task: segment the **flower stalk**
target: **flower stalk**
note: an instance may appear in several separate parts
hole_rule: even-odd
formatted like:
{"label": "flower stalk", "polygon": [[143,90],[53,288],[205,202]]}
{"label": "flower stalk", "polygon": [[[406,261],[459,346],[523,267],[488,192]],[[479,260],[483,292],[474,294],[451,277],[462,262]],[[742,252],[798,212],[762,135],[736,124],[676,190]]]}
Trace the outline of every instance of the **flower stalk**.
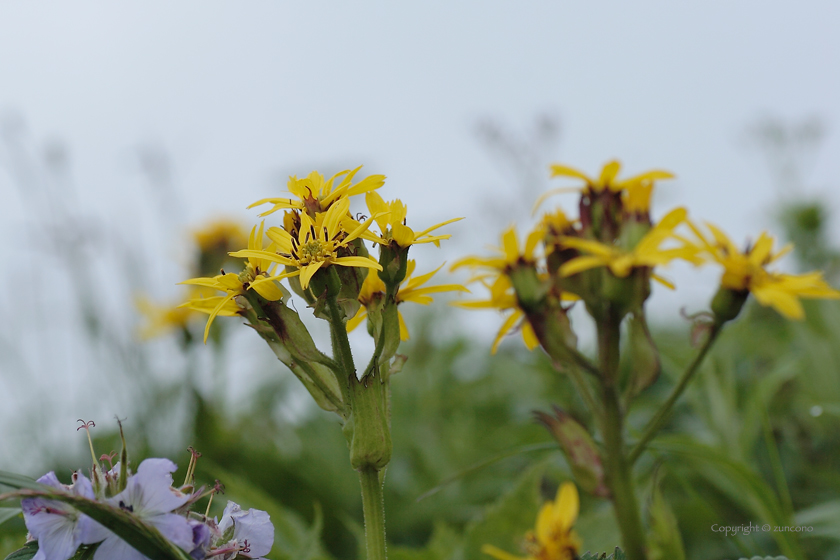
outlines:
{"label": "flower stalk", "polygon": [[610,490],[615,513],[622,536],[622,544],[629,560],[646,560],[646,539],[633,483],[632,464],[626,455],[623,431],[624,413],[621,406],[617,384],[618,376],[621,318],[614,313],[607,311],[604,321],[598,323],[598,345],[599,359],[603,375],[602,392],[602,403],[604,407],[603,438],[607,484]]}

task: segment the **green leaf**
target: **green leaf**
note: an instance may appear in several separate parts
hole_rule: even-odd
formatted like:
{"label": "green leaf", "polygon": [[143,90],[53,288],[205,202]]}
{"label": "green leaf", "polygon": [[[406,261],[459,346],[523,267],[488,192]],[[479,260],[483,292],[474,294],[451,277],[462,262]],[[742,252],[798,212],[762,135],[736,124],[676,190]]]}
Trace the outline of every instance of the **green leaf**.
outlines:
{"label": "green leaf", "polygon": [[626,560],[626,556],[625,554],[620,548],[616,547],[614,554],[609,557],[613,560]]}
{"label": "green leaf", "polygon": [[833,539],[834,541],[840,540],[840,531],[837,530],[840,525],[840,500],[832,500],[796,512],[795,517],[795,525],[813,527],[813,531],[801,533],[802,537],[813,537]]}
{"label": "green leaf", "polygon": [[[691,467],[699,475],[707,480],[730,498],[733,502],[741,505],[765,523],[782,526],[791,525],[793,520],[789,520],[773,489],[757,474],[750,467],[730,458],[716,448],[698,443],[685,436],[661,437],[652,447],[680,456],[680,464]],[[788,532],[774,532],[772,536],[782,551],[796,558],[804,556],[799,552],[800,547],[795,534]]]}
{"label": "green leaf", "polygon": [[16,489],[20,489],[43,490],[51,488],[38,482],[35,479],[14,473],[4,471],[0,471],[0,485],[8,486]]}
{"label": "green leaf", "polygon": [[649,510],[650,523],[649,560],[685,560],[685,555],[683,543],[677,521],[671,509],[663,497],[658,485],[654,488]]}
{"label": "green leaf", "polygon": [[5,508],[0,508],[0,525],[7,521],[16,517],[21,513],[21,508],[7,508],[3,507]]}
{"label": "green leaf", "polygon": [[30,560],[37,554],[38,550],[38,544],[36,540],[31,542],[27,543],[24,547],[13,552],[8,556],[7,556],[5,560]]}
{"label": "green leaf", "polygon": [[606,553],[602,553],[598,554],[587,551],[580,558],[580,560],[606,560]]}
{"label": "green leaf", "polygon": [[487,556],[481,552],[482,546],[488,544],[516,554],[520,549],[526,532],[534,527],[537,513],[542,501],[539,490],[540,484],[545,467],[545,463],[538,463],[529,469],[519,480],[515,487],[486,509],[482,518],[470,524],[466,529],[464,545],[464,560],[487,560]]}

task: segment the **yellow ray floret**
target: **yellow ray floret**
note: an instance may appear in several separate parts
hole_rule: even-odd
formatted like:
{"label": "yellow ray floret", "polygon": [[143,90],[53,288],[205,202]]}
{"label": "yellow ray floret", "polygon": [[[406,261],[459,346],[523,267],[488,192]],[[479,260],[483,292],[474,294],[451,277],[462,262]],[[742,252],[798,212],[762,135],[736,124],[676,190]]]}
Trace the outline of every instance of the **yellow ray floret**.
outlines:
{"label": "yellow ray floret", "polygon": [[[596,178],[591,177],[580,171],[567,165],[557,164],[550,165],[551,177],[565,177],[577,179],[584,181],[584,187],[571,189],[567,188],[555,189],[549,191],[540,196],[534,206],[535,211],[543,203],[545,199],[555,194],[572,191],[579,191],[599,193],[608,190],[614,192],[627,191],[632,192],[639,187],[652,186],[655,181],[675,178],[672,173],[662,170],[651,170],[623,180],[618,180],[617,176],[621,168],[620,161],[613,160],[604,165],[600,175]],[[648,192],[647,201],[650,198]]]}
{"label": "yellow ray floret", "polygon": [[[677,208],[668,213],[662,220],[644,236],[632,250],[626,251],[618,247],[591,240],[574,237],[563,237],[560,242],[566,247],[573,248],[585,253],[569,261],[560,267],[560,275],[569,276],[597,267],[608,267],[615,276],[623,278],[628,276],[634,268],[659,266],[664,265],[675,259],[683,259],[696,264],[702,263],[702,259],[698,257],[699,250],[695,245],[685,242],[675,248],[661,248],[662,244],[669,239],[678,239],[674,234],[674,229],[687,219],[687,211],[683,208]],[[672,286],[660,278],[656,278],[672,288]]]}
{"label": "yellow ray floret", "polygon": [[367,206],[371,214],[378,216],[375,220],[380,230],[380,237],[370,239],[383,244],[387,244],[392,240],[403,249],[414,244],[433,243],[438,247],[440,240],[451,238],[451,234],[437,235],[431,235],[431,232],[451,223],[459,221],[464,218],[455,218],[437,224],[417,233],[405,224],[407,211],[406,205],[398,199],[387,203],[377,192],[368,192],[365,197]]}
{"label": "yellow ray floret", "polygon": [[724,232],[712,224],[706,224],[712,235],[710,239],[696,225],[688,223],[698,238],[703,250],[725,269],[721,279],[721,286],[734,291],[749,290],[762,305],[772,307],[787,318],[798,320],[804,319],[804,312],[799,298],[840,299],[840,292],[830,287],[823,278],[821,272],[815,271],[799,275],[792,275],[767,271],[765,267],[790,252],[792,245],[787,245],[775,253],[773,251],[774,239],[763,232],[754,245],[741,252]]}
{"label": "yellow ray floret", "polygon": [[[348,213],[350,200],[342,197],[325,212],[317,213],[314,219],[304,212],[300,213],[300,230],[291,233],[285,229],[275,227],[269,228],[267,235],[273,242],[276,248],[275,252],[249,250],[230,253],[236,257],[258,258],[298,269],[283,276],[294,276],[299,275],[302,288],[306,290],[311,279],[316,272],[323,267],[333,265],[370,268],[381,270],[381,265],[371,258],[362,256],[338,256],[338,250],[358,238],[368,229],[374,218],[368,220],[361,224],[350,219]],[[351,231],[346,231],[345,224],[352,224],[356,227]]]}
{"label": "yellow ray floret", "polygon": [[249,288],[253,288],[262,297],[270,301],[276,301],[282,298],[283,292],[274,282],[290,275],[269,276],[274,263],[262,257],[259,253],[273,254],[263,249],[273,249],[273,243],[264,248],[264,224],[260,223],[259,229],[255,226],[251,232],[248,243],[249,250],[244,252],[255,253],[248,255],[244,270],[240,274],[224,273],[211,278],[195,278],[181,282],[184,284],[209,288],[226,293],[226,295],[203,298],[194,298],[179,306],[200,312],[210,314],[203,334],[205,344],[209,333],[210,327],[216,316],[231,316],[239,313],[239,306],[232,300],[235,296],[245,294]]}
{"label": "yellow ray floret", "polygon": [[537,257],[537,247],[544,237],[545,231],[542,224],[526,236],[524,248],[520,251],[520,244],[515,226],[510,227],[502,233],[502,246],[495,249],[497,255],[490,257],[469,256],[457,261],[452,265],[451,270],[466,266],[473,268],[487,268],[499,271],[508,271],[520,263],[534,264]]}
{"label": "yellow ray floret", "polygon": [[[307,177],[299,179],[295,176],[290,176],[287,186],[289,192],[298,198],[265,198],[251,204],[248,208],[271,203],[273,207],[259,216],[263,217],[281,209],[288,209],[307,210],[312,213],[326,210],[337,200],[372,191],[381,187],[384,183],[385,175],[371,175],[353,185],[352,180],[362,165],[352,170],[345,170],[337,173],[325,181],[323,175],[316,171],[311,172]],[[338,185],[334,185],[335,181],[340,178]]]}
{"label": "yellow ray floret", "polygon": [[536,335],[519,306],[512,283],[507,275],[502,273],[490,274],[477,278],[490,291],[490,298],[486,300],[466,301],[458,301],[451,303],[459,307],[473,309],[496,309],[504,313],[512,311],[503,323],[498,332],[491,347],[491,353],[495,354],[501,341],[506,334],[519,328],[522,334],[523,340],[528,349],[532,350],[540,344]]}
{"label": "yellow ray floret", "polygon": [[579,510],[579,500],[576,488],[572,483],[566,482],[559,488],[555,501],[544,504],[538,514],[535,530],[526,534],[526,541],[524,546],[527,556],[523,557],[516,556],[491,545],[484,545],[481,551],[499,560],[575,560],[582,545],[580,538],[573,529]]}
{"label": "yellow ray floret", "polygon": [[[457,284],[447,284],[423,287],[444,265],[428,273],[412,278],[416,262],[409,258],[406,270],[406,277],[401,283],[396,296],[396,303],[410,302],[427,305],[433,301],[430,294],[455,291],[470,292],[465,286]],[[362,305],[355,316],[347,321],[347,332],[351,332],[361,324],[367,316],[367,307],[376,304],[377,298],[384,297],[387,288],[374,269],[369,269],[368,274],[357,298]],[[402,313],[398,311],[400,334],[401,340],[405,341],[409,340],[409,334]]]}

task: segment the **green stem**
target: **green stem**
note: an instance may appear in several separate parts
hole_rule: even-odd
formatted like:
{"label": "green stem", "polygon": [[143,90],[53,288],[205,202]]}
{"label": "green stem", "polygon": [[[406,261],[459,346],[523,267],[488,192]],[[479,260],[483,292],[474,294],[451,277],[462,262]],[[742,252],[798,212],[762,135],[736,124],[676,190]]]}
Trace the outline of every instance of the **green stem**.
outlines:
{"label": "green stem", "polygon": [[[357,454],[362,456],[362,460],[375,459],[378,455],[379,426],[382,422],[381,380],[373,376],[366,377],[361,383],[357,378],[351,349],[346,329],[336,297],[327,295],[327,304],[335,353],[339,363],[342,367],[350,387],[350,406],[354,419],[354,431],[351,443],[351,465]],[[386,560],[384,501],[379,471],[373,464],[366,463],[359,467],[365,527],[365,535],[368,560]],[[370,457],[364,453],[371,447],[373,451]],[[373,446],[364,445],[373,439]],[[387,432],[387,427],[383,425],[383,432]],[[361,452],[357,453],[358,448],[362,448]]]}
{"label": "green stem", "polygon": [[367,560],[386,560],[385,522],[383,490],[378,470],[371,468],[365,468],[359,471],[362,494],[365,532],[367,555]]}
{"label": "green stem", "polygon": [[661,429],[667,421],[676,402],[682,394],[691,380],[721,331],[722,325],[715,324],[712,328],[706,341],[692,362],[683,374],[678,384],[672,391],[668,398],[655,414],[646,427],[641,437],[629,454],[629,461],[632,466],[649,443]]}
{"label": "green stem", "polygon": [[607,482],[611,490],[614,509],[622,538],[622,542],[628,560],[646,560],[646,534],[643,526],[632,480],[632,464],[627,460],[623,436],[623,416],[617,386],[618,377],[620,330],[620,319],[607,314],[604,321],[598,325],[598,340],[599,354],[603,377],[602,395],[604,407],[603,433]]}

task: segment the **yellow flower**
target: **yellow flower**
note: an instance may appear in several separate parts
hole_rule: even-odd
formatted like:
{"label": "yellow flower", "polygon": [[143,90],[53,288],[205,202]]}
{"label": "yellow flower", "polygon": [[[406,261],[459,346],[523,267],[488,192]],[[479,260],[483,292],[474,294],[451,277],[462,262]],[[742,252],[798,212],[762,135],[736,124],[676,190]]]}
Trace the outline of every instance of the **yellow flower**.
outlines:
{"label": "yellow flower", "polygon": [[814,271],[799,275],[794,275],[765,271],[766,266],[778,260],[792,249],[792,245],[787,245],[774,254],[772,250],[774,239],[763,232],[754,245],[741,252],[724,232],[712,224],[706,224],[712,235],[711,240],[694,225],[689,222],[690,226],[699,239],[704,250],[725,269],[720,284],[724,288],[738,292],[748,291],[753,294],[760,304],[772,307],[787,318],[798,320],[804,319],[804,311],[798,298],[815,298],[836,299],[840,298],[840,293],[829,286],[824,280],[820,271]]}
{"label": "yellow flower", "polygon": [[491,348],[491,353],[495,354],[499,344],[505,335],[519,327],[527,348],[532,351],[540,342],[519,306],[515,291],[508,274],[518,265],[535,266],[537,246],[544,236],[543,227],[538,227],[528,235],[525,241],[524,249],[520,252],[520,245],[515,226],[511,226],[502,235],[502,247],[496,249],[498,255],[490,257],[469,256],[461,259],[452,265],[450,271],[465,266],[475,269],[488,269],[481,274],[474,276],[471,281],[479,281],[490,291],[490,298],[486,300],[452,302],[455,306],[474,309],[497,309],[503,312],[513,311],[505,320],[499,330]]}
{"label": "yellow flower", "polygon": [[[443,266],[442,265],[433,271],[415,278],[411,278],[415,268],[415,260],[409,259],[407,264],[406,275],[396,296],[396,303],[410,302],[427,305],[433,301],[429,294],[455,291],[470,292],[467,288],[458,284],[446,284],[433,286],[421,287],[433,277]],[[361,288],[358,299],[362,305],[355,316],[348,321],[346,326],[347,332],[351,332],[363,322],[367,315],[368,306],[376,305],[384,297],[386,290],[384,282],[380,279],[376,270],[369,269],[368,274]],[[402,315],[398,310],[400,337],[403,341],[409,340],[409,333]]]}
{"label": "yellow flower", "polygon": [[452,304],[461,308],[479,309],[497,309],[502,312],[513,311],[505,320],[497,333],[491,348],[491,353],[495,354],[501,341],[506,334],[519,328],[522,334],[523,340],[528,349],[532,350],[539,345],[539,341],[530,324],[525,318],[525,314],[519,307],[513,286],[507,275],[499,273],[492,281],[487,281],[492,275],[487,275],[477,279],[490,291],[490,298],[486,300],[466,301],[457,301]]}
{"label": "yellow flower", "polygon": [[[669,239],[677,239],[673,231],[679,225],[686,220],[687,212],[684,208],[676,208],[670,212],[638,242],[632,250],[627,251],[615,246],[601,243],[597,241],[573,237],[562,237],[561,241],[563,245],[586,253],[567,262],[560,267],[560,275],[569,276],[594,268],[605,266],[617,277],[626,278],[634,268],[661,266],[679,258],[699,265],[702,261],[696,254],[700,251],[694,245],[685,242],[679,247],[663,249],[660,245]],[[673,289],[673,285],[655,274],[653,277],[665,285]]]}
{"label": "yellow flower", "polygon": [[[338,250],[347,247],[350,242],[360,237],[373,222],[373,218],[359,225],[347,215],[350,202],[348,198],[341,198],[325,212],[318,212],[313,220],[305,211],[300,213],[300,226],[298,231],[291,233],[282,228],[270,227],[266,235],[275,243],[276,251],[255,250],[251,249],[232,253],[231,256],[263,259],[267,262],[277,263],[299,269],[283,275],[285,277],[300,275],[301,287],[306,290],[312,277],[323,266],[335,265],[381,269],[380,265],[372,258],[359,256],[338,256]],[[354,224],[356,228],[347,233],[344,224]]]}
{"label": "yellow flower", "polygon": [[516,556],[491,545],[485,545],[481,548],[483,552],[499,560],[575,560],[582,544],[580,539],[572,527],[577,518],[579,510],[579,499],[576,488],[572,483],[566,482],[559,488],[555,501],[544,504],[537,517],[535,531],[527,533],[524,547],[527,557]]}
{"label": "yellow flower", "polygon": [[145,295],[135,297],[135,306],[145,320],[144,324],[138,329],[138,334],[141,339],[148,340],[168,333],[173,330],[186,328],[193,313],[191,310],[177,306],[163,305],[153,301]]}
{"label": "yellow flower", "polygon": [[451,270],[466,266],[473,268],[486,268],[493,269],[498,272],[507,272],[519,264],[534,264],[536,259],[536,249],[545,234],[543,227],[539,226],[526,237],[524,250],[520,252],[518,236],[514,225],[502,233],[502,247],[496,248],[497,256],[489,257],[482,257],[472,256],[461,259],[452,265]]}
{"label": "yellow flower", "polygon": [[[260,223],[258,231],[256,226],[252,229],[248,243],[249,250],[241,252],[258,254],[241,255],[247,257],[245,268],[240,274],[223,273],[212,278],[195,278],[182,282],[182,284],[201,286],[227,293],[226,295],[192,299],[181,305],[182,307],[209,314],[204,333],[204,342],[206,342],[211,325],[216,316],[232,316],[238,314],[239,308],[233,299],[235,296],[245,294],[249,288],[253,288],[261,296],[270,301],[281,300],[284,292],[273,282],[291,275],[286,273],[278,276],[269,276],[274,264],[257,253],[274,254],[264,251],[264,224]],[[274,244],[270,244],[266,249],[271,250]]]}
{"label": "yellow flower", "polygon": [[236,220],[225,218],[219,218],[208,222],[201,227],[192,231],[192,236],[195,243],[201,252],[208,252],[218,250],[226,254],[227,252],[236,247],[240,247],[247,242],[247,230],[243,228],[242,224]]}
{"label": "yellow flower", "polygon": [[[295,176],[290,176],[287,186],[290,193],[296,196],[298,200],[290,198],[263,198],[247,207],[250,208],[268,203],[275,205],[271,209],[259,215],[266,216],[281,209],[290,209],[305,210],[313,216],[317,212],[326,211],[336,200],[379,189],[384,183],[385,175],[372,175],[353,185],[352,180],[362,165],[352,170],[345,170],[335,174],[329,180],[325,181],[323,175],[316,171],[311,172],[307,177],[299,179]],[[334,187],[335,180],[343,176],[338,185]]]}
{"label": "yellow flower", "polygon": [[606,190],[613,192],[627,191],[631,194],[641,187],[647,189],[647,193],[641,193],[632,201],[642,203],[645,199],[649,208],[650,190],[656,180],[670,179],[674,177],[672,173],[662,170],[653,170],[622,180],[616,180],[621,167],[620,162],[613,160],[604,165],[599,178],[593,178],[578,170],[569,166],[559,164],[555,164],[550,167],[552,177],[569,177],[582,180],[586,183],[582,189],[576,188],[572,189],[564,188],[550,190],[539,197],[534,208],[538,208],[546,198],[558,193],[583,190],[584,194],[591,193],[600,193]]}
{"label": "yellow flower", "polygon": [[371,215],[378,216],[375,220],[380,230],[380,237],[369,239],[387,245],[392,239],[399,247],[406,248],[413,244],[432,243],[439,247],[439,241],[450,238],[451,234],[439,235],[430,235],[431,232],[445,225],[458,221],[464,218],[455,218],[437,224],[417,233],[405,224],[407,211],[406,205],[398,199],[386,203],[377,192],[368,192],[366,196],[366,203]]}

